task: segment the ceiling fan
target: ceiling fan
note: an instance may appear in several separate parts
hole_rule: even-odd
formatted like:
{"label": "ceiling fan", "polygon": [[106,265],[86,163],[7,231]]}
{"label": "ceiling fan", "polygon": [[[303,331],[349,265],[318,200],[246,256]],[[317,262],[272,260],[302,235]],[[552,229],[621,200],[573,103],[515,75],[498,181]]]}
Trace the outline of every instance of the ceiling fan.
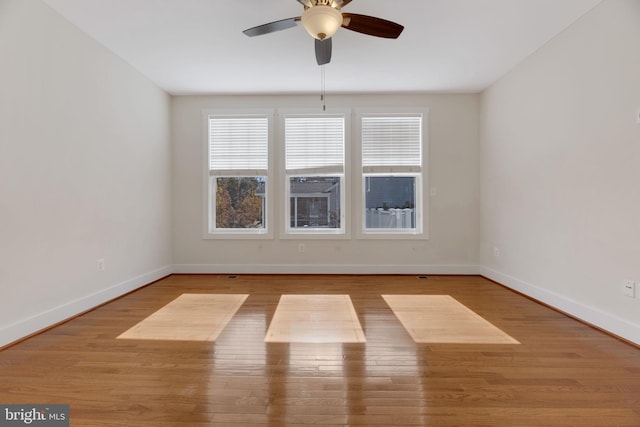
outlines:
{"label": "ceiling fan", "polygon": [[315,54],[318,65],[323,65],[329,63],[331,59],[332,45],[331,38],[337,31],[341,27],[364,34],[378,37],[395,39],[399,37],[404,28],[402,25],[383,19],[365,15],[346,13],[340,13],[341,9],[353,0],[296,0],[305,7],[302,16],[294,17],[268,23],[244,30],[244,34],[250,37],[258,36],[294,27],[300,22],[311,36],[315,38]]}

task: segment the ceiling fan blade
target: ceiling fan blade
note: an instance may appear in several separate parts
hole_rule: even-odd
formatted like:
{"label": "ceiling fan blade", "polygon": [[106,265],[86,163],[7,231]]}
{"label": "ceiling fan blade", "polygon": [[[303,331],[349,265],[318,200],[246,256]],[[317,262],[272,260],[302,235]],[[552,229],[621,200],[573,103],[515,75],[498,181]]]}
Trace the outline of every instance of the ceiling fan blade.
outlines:
{"label": "ceiling fan blade", "polygon": [[404,29],[402,25],[383,19],[359,14],[343,13],[343,27],[350,30],[372,36],[397,39]]}
{"label": "ceiling fan blade", "polygon": [[300,21],[301,17],[293,17],[265,24],[248,29],[243,31],[244,34],[250,37],[258,36],[282,30],[294,27],[296,26],[298,21]]}
{"label": "ceiling fan blade", "polygon": [[323,40],[315,39],[315,51],[317,63],[319,65],[323,65],[329,63],[331,59],[332,49],[332,38],[328,38]]}

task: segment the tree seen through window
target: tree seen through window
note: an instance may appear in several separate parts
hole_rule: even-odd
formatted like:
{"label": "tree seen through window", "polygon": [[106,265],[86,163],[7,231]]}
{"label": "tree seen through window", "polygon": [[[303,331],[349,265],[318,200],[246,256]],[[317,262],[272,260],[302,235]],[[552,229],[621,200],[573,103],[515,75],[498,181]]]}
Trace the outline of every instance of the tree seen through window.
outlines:
{"label": "tree seen through window", "polygon": [[264,199],[265,177],[220,177],[216,179],[216,199],[215,203],[216,211],[216,228],[226,228],[230,229],[247,228],[264,228],[265,224],[264,219]]}

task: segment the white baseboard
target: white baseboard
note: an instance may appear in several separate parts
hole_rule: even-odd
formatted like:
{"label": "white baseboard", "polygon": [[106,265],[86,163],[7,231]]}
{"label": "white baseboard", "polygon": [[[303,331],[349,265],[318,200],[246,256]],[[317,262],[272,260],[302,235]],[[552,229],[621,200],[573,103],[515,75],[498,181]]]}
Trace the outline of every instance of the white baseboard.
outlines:
{"label": "white baseboard", "polygon": [[611,333],[636,344],[640,345],[640,325],[635,324],[609,313],[604,312],[594,307],[588,306],[576,301],[556,293],[508,275],[486,267],[479,267],[479,274],[485,277],[568,314],[596,327]]}
{"label": "white baseboard", "polygon": [[430,274],[455,275],[478,275],[478,267],[474,265],[364,265],[346,264],[342,265],[330,264],[282,264],[278,265],[264,264],[177,264],[172,267],[175,274],[393,274],[426,275]]}
{"label": "white baseboard", "polygon": [[0,329],[0,347],[7,345],[91,309],[171,274],[172,272],[172,266],[166,266],[159,269],[139,275],[100,291],[71,301],[43,312],[21,320]]}

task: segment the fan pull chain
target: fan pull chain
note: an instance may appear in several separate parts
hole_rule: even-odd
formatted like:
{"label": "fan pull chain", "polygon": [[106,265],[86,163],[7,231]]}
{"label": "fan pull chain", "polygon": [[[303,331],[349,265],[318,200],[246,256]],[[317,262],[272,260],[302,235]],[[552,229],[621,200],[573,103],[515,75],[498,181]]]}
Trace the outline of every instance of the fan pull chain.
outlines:
{"label": "fan pull chain", "polygon": [[322,104],[323,111],[327,111],[326,110],[325,81],[325,66],[321,64],[321,96],[320,98],[323,105]]}

